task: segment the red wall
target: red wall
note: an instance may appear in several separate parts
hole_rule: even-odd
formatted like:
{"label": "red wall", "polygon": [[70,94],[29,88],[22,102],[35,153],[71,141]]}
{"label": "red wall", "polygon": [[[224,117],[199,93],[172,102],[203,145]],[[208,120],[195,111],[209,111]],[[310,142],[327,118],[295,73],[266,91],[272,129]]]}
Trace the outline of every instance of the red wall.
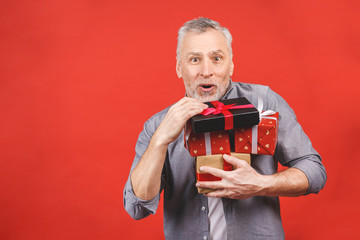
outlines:
{"label": "red wall", "polygon": [[64,1],[1,1],[0,9],[0,240],[33,239],[144,239],[163,239],[161,207],[156,215],[140,221],[132,220],[123,209],[122,192],[132,161],[136,139],[146,119],[184,96],[183,84],[175,74],[175,54],[177,30],[185,21],[200,16],[213,18],[229,28],[234,36],[233,48],[235,69],[234,80],[269,85],[284,97],[297,113],[298,119],[321,155],[328,174],[328,184],[320,194],[297,198],[281,198],[284,227],[288,239],[353,239],[360,237],[357,220],[360,213],[359,198],[359,116],[360,40],[359,1],[351,1],[208,1],[182,1],[175,4],[168,1]]}

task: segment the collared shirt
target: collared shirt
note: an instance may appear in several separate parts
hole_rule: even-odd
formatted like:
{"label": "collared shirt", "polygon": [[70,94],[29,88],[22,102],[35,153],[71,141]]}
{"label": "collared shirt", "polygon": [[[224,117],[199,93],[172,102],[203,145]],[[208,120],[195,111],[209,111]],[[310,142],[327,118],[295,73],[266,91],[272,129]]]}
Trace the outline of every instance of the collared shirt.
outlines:
{"label": "collared shirt", "polygon": [[[297,168],[304,172],[309,182],[309,187],[306,194],[317,193],[324,187],[326,180],[326,172],[319,155],[314,149],[309,139],[300,126],[293,111],[283,98],[266,86],[254,84],[231,82],[230,88],[222,99],[241,97],[246,97],[254,106],[258,106],[258,97],[262,98],[264,103],[263,110],[271,110],[279,112],[279,119],[278,140],[274,156],[266,155],[251,155],[251,165],[259,174],[269,175],[277,172],[278,162],[284,166]],[[161,177],[161,191],[164,190],[164,232],[166,239],[178,239],[205,240],[210,239],[208,212],[208,198],[201,194],[198,194],[195,185],[196,181],[195,170],[195,160],[184,147],[184,138],[183,133],[169,145]],[[281,220],[279,198],[266,196],[256,196],[244,200],[222,199],[227,228],[227,236],[229,240],[236,239],[284,239],[284,233]],[[135,219],[140,219],[156,212],[160,197],[160,193],[152,199],[148,201],[143,200],[134,195],[129,175],[124,190],[124,207],[131,217]],[[166,114],[169,107],[151,117],[144,125],[144,129],[140,134],[135,149],[136,153],[131,170],[132,171],[139,161],[146,150],[152,136]]]}

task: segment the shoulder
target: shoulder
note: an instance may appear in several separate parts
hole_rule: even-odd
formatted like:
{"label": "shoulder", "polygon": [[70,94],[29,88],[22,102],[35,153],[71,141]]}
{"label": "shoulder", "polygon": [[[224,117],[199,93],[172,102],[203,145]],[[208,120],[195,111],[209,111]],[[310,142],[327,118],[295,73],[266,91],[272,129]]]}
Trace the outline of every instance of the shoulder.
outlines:
{"label": "shoulder", "polygon": [[153,115],[144,123],[144,131],[148,132],[151,136],[153,134],[164,118],[170,107],[170,106]]}
{"label": "shoulder", "polygon": [[250,100],[260,97],[266,98],[265,97],[270,89],[269,87],[265,85],[248,83],[236,82],[232,82],[232,88],[229,97],[245,97],[249,99]]}
{"label": "shoulder", "polygon": [[269,86],[258,84],[251,83],[237,82],[232,82],[232,84],[233,88],[237,89],[241,89],[242,91],[249,92],[260,92],[267,91],[269,88]]}
{"label": "shoulder", "polygon": [[139,145],[139,143],[144,143],[147,145],[158,127],[164,118],[165,116],[168,111],[169,107],[168,107],[150,117],[143,125],[143,129],[142,130],[139,134],[138,139],[138,144],[136,145]]}
{"label": "shoulder", "polygon": [[265,85],[248,83],[236,82],[232,82],[232,87],[228,94],[227,98],[231,98],[244,97],[248,99],[253,105],[257,106],[259,97],[260,98],[262,99],[267,102],[268,92],[272,90],[267,86]]}
{"label": "shoulder", "polygon": [[232,82],[232,88],[228,98],[242,97],[246,97],[250,102],[256,106],[258,105],[258,99],[262,97],[264,104],[264,109],[272,110],[276,111],[280,108],[287,107],[287,103],[279,94],[272,90],[269,86],[258,84],[238,82]]}

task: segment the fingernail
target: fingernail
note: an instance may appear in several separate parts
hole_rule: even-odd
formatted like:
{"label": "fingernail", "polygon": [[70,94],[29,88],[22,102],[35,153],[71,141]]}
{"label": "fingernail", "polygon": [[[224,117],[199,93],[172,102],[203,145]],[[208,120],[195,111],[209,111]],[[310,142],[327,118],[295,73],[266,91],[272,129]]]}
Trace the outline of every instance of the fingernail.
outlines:
{"label": "fingernail", "polygon": [[200,167],[200,169],[198,170],[203,171],[204,169],[204,167]]}

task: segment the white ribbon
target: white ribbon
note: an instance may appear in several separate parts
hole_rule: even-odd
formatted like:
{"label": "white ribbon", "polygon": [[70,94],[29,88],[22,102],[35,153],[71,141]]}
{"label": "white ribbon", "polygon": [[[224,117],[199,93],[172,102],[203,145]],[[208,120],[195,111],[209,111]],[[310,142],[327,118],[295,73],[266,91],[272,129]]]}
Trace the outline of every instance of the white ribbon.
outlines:
{"label": "white ribbon", "polygon": [[259,118],[261,123],[261,119],[266,116],[275,114],[277,112],[270,110],[264,111],[262,114],[263,104],[263,100],[261,96],[259,96],[258,99],[258,104]]}
{"label": "white ribbon", "polygon": [[277,119],[274,117],[267,117],[267,116],[275,114],[277,112],[270,110],[266,110],[268,111],[264,111],[263,113],[260,113],[260,122],[262,118]]}
{"label": "white ribbon", "polygon": [[[265,118],[277,120],[275,117],[267,117],[276,113],[275,111],[269,110],[262,112],[263,106],[263,101],[262,97],[259,96],[258,99],[258,104],[259,118],[260,120],[259,125],[261,122],[262,118]],[[258,125],[254,125],[252,128],[252,143],[251,148],[252,154],[257,154],[258,133]]]}
{"label": "white ribbon", "polygon": [[210,155],[212,154],[211,147],[211,143],[210,132],[205,132],[204,135],[205,145],[206,155]]}
{"label": "white ribbon", "polygon": [[257,154],[257,146],[258,130],[258,125],[254,125],[252,128],[252,143],[251,148],[252,154]]}
{"label": "white ribbon", "polygon": [[258,109],[260,117],[261,120],[261,114],[263,107],[263,100],[261,96],[259,96],[258,99]]}

